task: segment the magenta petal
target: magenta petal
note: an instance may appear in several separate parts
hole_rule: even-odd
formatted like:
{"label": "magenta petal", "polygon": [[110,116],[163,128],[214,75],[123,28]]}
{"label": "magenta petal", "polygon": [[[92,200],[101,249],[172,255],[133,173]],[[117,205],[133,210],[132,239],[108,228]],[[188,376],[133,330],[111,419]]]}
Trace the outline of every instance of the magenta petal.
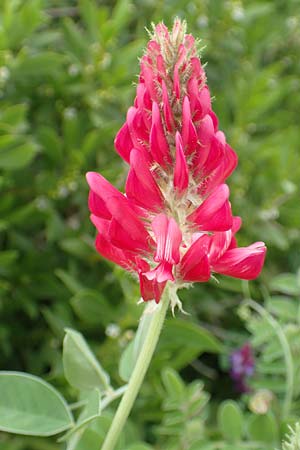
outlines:
{"label": "magenta petal", "polygon": [[97,251],[104,257],[115,263],[128,270],[132,268],[133,264],[132,254],[125,252],[119,248],[115,247],[112,243],[109,236],[109,226],[110,222],[108,220],[102,219],[96,216],[91,215],[91,221],[95,226],[98,232],[95,243]]}
{"label": "magenta petal", "polygon": [[122,195],[121,197],[111,196],[107,205],[113,217],[110,226],[110,233],[113,244],[121,248],[127,248],[133,251],[136,250],[148,250],[151,239],[142,222],[139,218],[135,211],[131,206],[128,199]]}
{"label": "magenta petal", "polygon": [[196,149],[198,138],[197,133],[191,118],[191,112],[189,99],[186,95],[183,101],[182,118],[182,137],[183,147],[185,151],[188,155],[194,152]]}
{"label": "magenta petal", "polygon": [[230,204],[228,200],[229,194],[229,189],[227,185],[224,184],[217,187],[210,195],[187,219],[197,224],[200,230],[207,231],[225,231],[231,228],[232,224],[232,217]]}
{"label": "magenta petal", "polygon": [[201,106],[201,116],[203,117],[210,112],[211,108],[211,101],[209,89],[207,85],[205,85],[200,91],[198,96],[199,102]]}
{"label": "magenta petal", "polygon": [[213,264],[212,268],[215,272],[241,279],[250,280],[255,279],[260,273],[262,269],[266,252],[266,248],[264,242],[257,242],[247,247],[236,248],[228,250],[220,259]]}
{"label": "magenta petal", "polygon": [[224,145],[215,135],[212,139],[209,151],[206,159],[204,165],[203,163],[202,171],[202,175],[206,177],[210,175],[215,169],[223,163],[223,160],[225,151],[225,147]]}
{"label": "magenta petal", "polygon": [[140,249],[140,245],[138,241],[134,240],[120,225],[114,218],[110,221],[91,215],[91,220],[94,225],[101,236],[102,242],[107,241],[111,247],[113,246],[117,254],[118,250],[121,250],[123,253],[118,252],[121,256],[124,252],[138,252]]}
{"label": "magenta petal", "polygon": [[217,260],[226,252],[230,245],[231,244],[233,235],[232,230],[226,230],[228,231],[221,232],[217,232],[212,235],[211,238],[209,250],[209,259],[211,264],[212,264]]}
{"label": "magenta petal", "polygon": [[130,156],[130,162],[131,168],[128,175],[126,183],[126,194],[128,198],[134,200],[139,205],[149,210],[156,210],[163,207],[163,198],[160,190],[149,168],[149,164],[141,152],[133,149]]}
{"label": "magenta petal", "polygon": [[143,150],[146,142],[148,142],[149,138],[149,134],[146,126],[143,120],[143,116],[142,111],[134,107],[129,107],[127,114],[127,120],[126,118],[131,139],[135,148]]}
{"label": "magenta petal", "polygon": [[214,215],[212,217],[208,218],[206,222],[202,221],[200,228],[204,231],[225,231],[230,229],[232,225],[232,216],[231,205],[229,201],[226,201],[220,209],[216,211]]}
{"label": "magenta petal", "polygon": [[94,191],[90,190],[88,198],[88,202],[89,210],[94,214],[105,219],[109,219],[111,218],[111,214],[107,208],[106,205],[105,201],[97,195]]}
{"label": "magenta petal", "polygon": [[98,252],[105,258],[119,265],[127,270],[131,270],[133,265],[132,260],[128,255],[129,254],[114,246],[111,242],[107,240],[100,234],[98,234],[95,242],[95,246]]}
{"label": "magenta petal", "polygon": [[163,106],[164,116],[167,128],[169,132],[172,132],[175,126],[175,124],[172,110],[170,105],[167,88],[165,83],[166,82],[162,81],[162,92]]}
{"label": "magenta petal", "polygon": [[236,241],[234,235],[239,229],[241,225],[241,218],[237,216],[232,218],[232,228],[229,230],[221,232],[216,232],[210,237],[209,252],[209,256],[210,264],[213,265],[215,261],[217,261],[228,249],[237,247]]}
{"label": "magenta petal", "polygon": [[[108,199],[113,196],[120,198],[124,198],[124,196],[110,183],[101,175],[95,172],[89,172],[85,175],[90,188],[91,189],[102,202],[100,205],[99,201],[96,206],[94,201],[96,197],[93,197],[92,202],[92,206],[97,208],[101,208],[101,204],[104,203],[107,210],[110,212],[110,209],[108,205]],[[104,213],[104,208],[103,211]]]}
{"label": "magenta petal", "polygon": [[127,123],[126,121],[117,134],[115,139],[114,142],[115,147],[118,153],[125,161],[129,163],[129,161],[130,153],[133,147],[133,143],[131,139]]}
{"label": "magenta petal", "polygon": [[157,103],[153,101],[152,114],[152,127],[150,133],[150,149],[153,159],[159,163],[162,167],[166,167],[167,164],[171,164],[172,160],[171,159],[169,147],[164,132],[161,120],[159,107]]}
{"label": "magenta petal", "polygon": [[158,283],[162,283],[168,281],[174,281],[174,277],[172,273],[173,264],[166,262],[161,262],[156,268],[150,271],[145,273],[146,279],[155,281],[154,280]]}
{"label": "magenta petal", "polygon": [[174,67],[173,82],[173,90],[177,99],[179,100],[180,98],[180,87],[179,70],[178,63],[176,63]]}
{"label": "magenta petal", "polygon": [[187,96],[185,96],[183,101],[182,112],[182,128],[181,132],[183,144],[184,146],[187,144],[189,135],[189,125],[191,118],[190,102]]}
{"label": "magenta petal", "polygon": [[195,107],[198,95],[199,89],[198,85],[198,81],[196,77],[194,76],[193,76],[188,80],[187,90],[190,102],[191,113],[193,114],[195,110]]}
{"label": "magenta petal", "polygon": [[150,281],[144,273],[140,273],[139,276],[141,295],[144,301],[156,300],[154,302],[159,303],[162,294],[166,284],[166,282],[159,283],[156,279]]}
{"label": "magenta petal", "polygon": [[192,69],[192,76],[196,77],[199,80],[203,81],[204,77],[205,79],[205,75],[202,65],[201,67],[201,63],[198,57],[192,57],[190,61]]}
{"label": "magenta petal", "polygon": [[158,214],[153,220],[151,225],[156,239],[157,247],[156,254],[154,258],[155,262],[167,262],[172,264],[176,264],[179,262],[180,258],[179,248],[182,240],[182,234],[176,222],[173,218],[169,218],[164,214]]}
{"label": "magenta petal", "polygon": [[180,266],[180,275],[184,281],[195,282],[204,282],[209,280],[210,276],[210,271],[207,254],[208,250],[209,238],[206,234],[194,241],[183,257]]}
{"label": "magenta petal", "polygon": [[225,181],[231,174],[237,165],[238,159],[236,154],[227,143],[225,146],[225,151],[223,154],[223,158],[219,165],[210,175],[206,182],[205,189],[202,193],[207,194],[213,190],[217,186]]}
{"label": "magenta petal", "polygon": [[194,158],[193,163],[194,167],[195,175],[203,174],[203,167],[208,157],[211,145],[212,140],[214,136],[214,127],[213,122],[210,115],[206,115],[202,120],[198,128],[198,138],[199,144],[197,147],[197,152]]}
{"label": "magenta petal", "polygon": [[178,190],[179,194],[185,192],[188,186],[189,182],[189,177],[188,168],[182,145],[182,140],[179,132],[176,132],[176,158],[175,163],[174,176],[173,180],[174,188]]}
{"label": "magenta petal", "polygon": [[141,61],[141,77],[143,80],[145,84],[146,88],[150,95],[151,99],[156,101],[157,97],[156,89],[155,84],[153,71],[150,66],[146,56],[144,56]]}

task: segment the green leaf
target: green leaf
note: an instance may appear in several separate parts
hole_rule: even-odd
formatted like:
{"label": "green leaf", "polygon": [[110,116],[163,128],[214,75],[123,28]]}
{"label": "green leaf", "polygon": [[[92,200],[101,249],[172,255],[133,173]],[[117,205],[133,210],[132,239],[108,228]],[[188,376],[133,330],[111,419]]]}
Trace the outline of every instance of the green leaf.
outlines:
{"label": "green leaf", "polygon": [[67,404],[62,396],[50,385],[41,379],[32,375],[19,372],[0,372],[0,429],[3,431],[19,434],[37,436],[49,436],[57,434],[69,428],[73,425],[73,420]]}
{"label": "green leaf", "polygon": [[278,426],[275,419],[273,413],[269,412],[267,414],[257,415],[251,415],[248,422],[248,431],[249,437],[255,441],[270,443],[274,443],[278,441]]}
{"label": "green leaf", "polygon": [[36,145],[29,142],[22,145],[15,146],[15,147],[0,151],[0,168],[4,169],[13,170],[21,169],[30,164],[30,163],[36,154],[38,149]]}
{"label": "green leaf", "polygon": [[300,283],[299,279],[296,274],[288,273],[283,273],[273,278],[270,284],[270,289],[273,291],[277,291],[284,294],[291,295],[296,295],[294,296],[300,295]]}
{"label": "green leaf", "polygon": [[108,304],[104,296],[99,292],[92,290],[88,289],[84,289],[79,291],[71,298],[70,302],[74,310],[78,317],[86,323],[92,325],[97,325],[102,324],[106,326],[114,319],[114,311]]}
{"label": "green leaf", "polygon": [[148,445],[149,444],[139,443],[134,443],[136,444],[131,444],[128,448],[127,446],[125,450],[153,450],[153,447]]}
{"label": "green leaf", "polygon": [[71,275],[67,272],[61,269],[55,269],[55,274],[73,294],[75,294],[83,289],[82,285],[78,282],[76,278]]}
{"label": "green leaf", "polygon": [[293,299],[287,297],[281,296],[274,296],[267,299],[266,304],[266,309],[273,314],[277,316],[279,320],[283,320],[291,322],[297,321],[298,307],[298,303]]}
{"label": "green leaf", "polygon": [[219,353],[222,349],[222,345],[210,332],[197,324],[189,321],[174,318],[166,320],[158,346],[157,355],[158,359],[165,355],[165,359],[167,359],[170,366],[178,370],[184,367],[202,353],[205,352]]}
{"label": "green leaf", "polygon": [[169,396],[172,398],[182,399],[184,395],[185,390],[185,386],[181,378],[176,371],[170,368],[165,368],[162,373],[162,377],[163,383],[167,391]]}
{"label": "green leaf", "polygon": [[42,147],[44,154],[48,156],[49,160],[53,162],[53,164],[57,164],[63,160],[62,142],[56,131],[54,129],[47,126],[41,126],[37,131],[39,141]]}
{"label": "green leaf", "polygon": [[64,60],[64,56],[54,52],[46,51],[35,55],[31,55],[25,54],[20,55],[19,59],[13,74],[18,80],[23,82],[24,78],[28,80],[32,77],[34,79],[39,78],[50,77],[48,76],[56,77],[60,72]]}
{"label": "green leaf", "polygon": [[69,48],[70,53],[72,53],[72,56],[79,60],[81,62],[87,62],[90,55],[88,42],[86,38],[83,34],[80,28],[70,19],[66,18],[63,23],[63,27],[64,37],[66,43]]}
{"label": "green leaf", "polygon": [[226,441],[234,443],[240,441],[242,437],[243,431],[243,414],[239,406],[236,402],[230,400],[222,403],[218,410],[218,419],[219,427]]}
{"label": "green leaf", "polygon": [[88,389],[86,390],[97,388],[101,391],[106,390],[110,387],[108,374],[104,371],[81,334],[75,330],[67,329],[63,344],[63,362],[65,377],[71,385],[79,389]]}

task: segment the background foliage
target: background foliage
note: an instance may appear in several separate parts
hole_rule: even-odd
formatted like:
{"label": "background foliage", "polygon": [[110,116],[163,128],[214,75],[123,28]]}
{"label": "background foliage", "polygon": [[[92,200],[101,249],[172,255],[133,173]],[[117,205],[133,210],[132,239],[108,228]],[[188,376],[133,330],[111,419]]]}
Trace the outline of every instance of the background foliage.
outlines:
{"label": "background foliage", "polygon": [[[148,38],[144,28],[162,19],[170,26],[175,15],[187,19],[189,31],[201,39],[209,86],[214,97],[214,108],[229,142],[239,155],[239,166],[230,180],[234,213],[242,216],[244,225],[239,234],[239,242],[246,245],[256,240],[264,240],[269,248],[263,275],[250,285],[225,277],[206,285],[199,285],[180,294],[189,317],[178,316],[167,323],[160,346],[125,434],[121,450],[197,450],[257,448],[261,450],[279,448],[288,424],[293,425],[300,416],[299,367],[300,341],[300,267],[299,138],[300,85],[300,5],[297,0],[241,1],[228,0],[186,1],[119,0],[115,2],[90,0],[1,0],[0,5],[0,297],[0,369],[25,371],[42,377],[61,390],[69,402],[77,401],[78,385],[64,376],[61,353],[65,327],[82,332],[116,388],[124,384],[129,363],[124,356],[119,376],[118,362],[125,347],[133,338],[141,308],[136,306],[138,287],[125,273],[99,257],[93,247],[93,228],[89,223],[84,175],[87,170],[98,170],[119,188],[123,185],[126,169],[113,148],[113,140],[134,97],[134,81],[139,70],[138,59]],[[229,377],[229,354],[249,340],[256,355],[256,369],[250,394],[238,396]],[[0,445],[3,450],[64,449],[65,443],[0,433]],[[76,450],[98,448],[116,403],[112,403],[86,430]]]}

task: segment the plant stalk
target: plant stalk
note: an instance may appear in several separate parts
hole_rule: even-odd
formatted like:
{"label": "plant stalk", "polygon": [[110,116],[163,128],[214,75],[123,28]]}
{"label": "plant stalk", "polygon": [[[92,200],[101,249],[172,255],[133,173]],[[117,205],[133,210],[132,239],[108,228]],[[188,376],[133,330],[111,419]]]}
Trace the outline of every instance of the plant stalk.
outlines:
{"label": "plant stalk", "polygon": [[141,386],[155,350],[163,325],[170,301],[169,291],[168,286],[166,286],[160,302],[156,310],[151,314],[153,314],[149,328],[129,381],[127,389],[121,400],[109,430],[106,436],[101,450],[113,450],[117,442],[128,417]]}

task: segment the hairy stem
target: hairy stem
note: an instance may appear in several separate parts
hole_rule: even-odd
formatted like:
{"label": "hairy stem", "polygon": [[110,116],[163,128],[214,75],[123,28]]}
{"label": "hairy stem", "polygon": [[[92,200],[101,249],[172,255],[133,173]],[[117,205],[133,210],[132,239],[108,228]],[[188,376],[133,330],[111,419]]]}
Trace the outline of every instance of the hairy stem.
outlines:
{"label": "hairy stem", "polygon": [[128,384],[127,390],[122,398],[109,430],[107,434],[101,450],[113,450],[117,442],[128,417],[141,386],[155,350],[165,318],[168,307],[170,302],[168,286],[167,286],[159,304],[154,312],[145,338],[138,357],[135,366]]}

